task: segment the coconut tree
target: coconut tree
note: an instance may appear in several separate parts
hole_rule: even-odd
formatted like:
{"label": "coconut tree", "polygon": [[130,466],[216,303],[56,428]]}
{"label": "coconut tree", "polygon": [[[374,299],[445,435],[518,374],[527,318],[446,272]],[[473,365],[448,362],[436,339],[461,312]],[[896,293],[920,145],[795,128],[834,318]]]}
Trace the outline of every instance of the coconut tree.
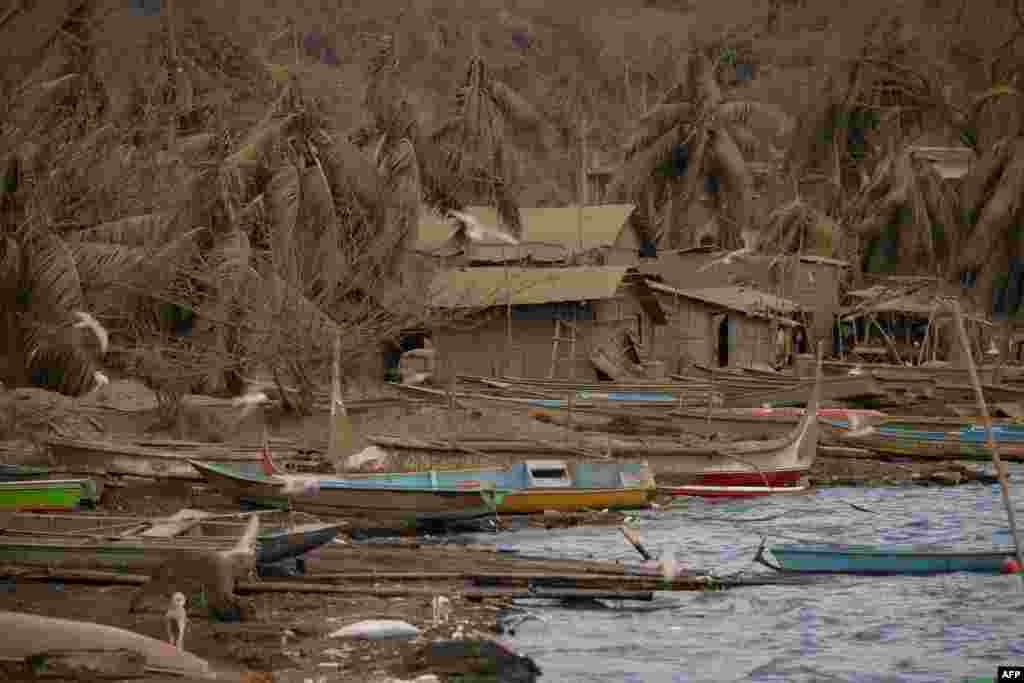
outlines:
{"label": "coconut tree", "polygon": [[722,231],[719,239],[726,248],[739,248],[744,231],[750,230],[751,177],[745,157],[758,151],[760,143],[750,126],[752,115],[764,116],[784,131],[788,122],[781,110],[759,103],[725,97],[717,79],[718,63],[702,50],[696,50],[689,59],[686,82],[675,85],[641,120],[628,148],[625,163],[613,183],[612,192],[623,191],[634,198],[650,192],[655,196],[655,210],[665,213],[662,223],[667,227],[659,233],[672,249],[684,243],[683,227],[675,217],[696,198],[698,185],[709,177],[721,181],[722,192],[715,192]]}
{"label": "coconut tree", "polygon": [[997,295],[1005,300],[998,307],[1011,314],[1016,312],[1020,304],[1021,265],[1024,258],[1021,244],[1024,216],[1024,136],[1001,140],[991,147],[972,168],[965,178],[962,201],[965,225],[951,270],[954,277],[966,279],[966,284],[974,284],[978,303],[987,309],[995,303]]}
{"label": "coconut tree", "polygon": [[910,273],[928,272],[940,277],[948,272],[952,248],[958,238],[960,224],[955,193],[928,161],[915,157],[910,147],[904,147],[883,159],[868,182],[853,200],[847,216],[851,232],[865,243],[862,266],[865,271],[902,271]]}
{"label": "coconut tree", "polygon": [[[511,140],[515,132],[539,132],[544,126],[543,119],[536,109],[512,88],[493,76],[477,50],[467,65],[464,78],[456,93],[453,115],[428,137],[430,142],[437,146],[441,156],[429,159],[424,169],[432,178],[447,177],[447,185],[454,188],[455,201],[464,205],[463,197],[483,200],[495,206],[502,223],[516,238],[521,237],[520,217],[514,191],[517,183],[516,150]],[[461,205],[446,208],[462,209]]]}

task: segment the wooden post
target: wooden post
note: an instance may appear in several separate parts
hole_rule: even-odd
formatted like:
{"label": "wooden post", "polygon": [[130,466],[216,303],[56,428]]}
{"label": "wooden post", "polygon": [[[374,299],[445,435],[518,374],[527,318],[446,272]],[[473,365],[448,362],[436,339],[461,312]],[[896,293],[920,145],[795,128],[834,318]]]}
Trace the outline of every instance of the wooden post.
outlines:
{"label": "wooden post", "polygon": [[502,249],[502,257],[505,267],[506,295],[506,331],[505,350],[502,363],[504,375],[508,375],[509,356],[511,352],[512,322],[512,305],[511,286],[508,262],[505,256],[504,247]]}
{"label": "wooden post", "polygon": [[932,328],[939,308],[938,301],[933,306],[932,311],[930,312],[926,327],[925,336],[918,354],[918,365],[922,364],[926,356],[926,349],[933,334]]}
{"label": "wooden post", "polygon": [[334,337],[332,365],[331,428],[331,435],[329,443],[329,458],[335,462],[350,451],[352,432],[350,421],[343,401],[341,387],[341,343],[340,332],[336,332]]}
{"label": "wooden post", "polygon": [[566,438],[566,442],[570,441],[571,436],[573,429],[573,408],[575,392],[575,388],[568,393],[567,400]]}
{"label": "wooden post", "polygon": [[447,417],[449,436],[449,444],[453,453],[456,452],[457,445],[456,440],[455,413],[455,372],[453,367],[449,375],[448,398],[448,413]]}
{"label": "wooden post", "polygon": [[1008,519],[1009,529],[1014,542],[1017,561],[1024,568],[1024,557],[1017,529],[1015,511],[1010,499],[1005,468],[999,454],[995,440],[990,416],[972,355],[969,341],[958,301],[953,299],[952,306],[956,324],[961,343],[967,355],[966,362],[972,385],[974,389],[978,407],[986,428],[987,444],[990,449],[993,463],[999,480],[1002,498]]}

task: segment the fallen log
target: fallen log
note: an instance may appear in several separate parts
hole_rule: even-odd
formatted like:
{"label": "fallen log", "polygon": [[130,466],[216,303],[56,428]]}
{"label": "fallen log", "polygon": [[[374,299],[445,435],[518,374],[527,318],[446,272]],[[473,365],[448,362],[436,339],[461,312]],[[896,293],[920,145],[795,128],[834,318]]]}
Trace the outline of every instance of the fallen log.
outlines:
{"label": "fallen log", "polygon": [[818,451],[819,455],[830,457],[843,458],[866,459],[879,460],[883,457],[878,453],[869,449],[843,446],[838,446],[818,445]]}
{"label": "fallen log", "polygon": [[478,602],[488,598],[497,598],[517,600],[528,599],[579,600],[616,600],[653,601],[653,591],[595,590],[563,588],[556,589],[540,588],[525,590],[510,590],[493,588],[462,592],[463,597],[469,600]]}
{"label": "fallen log", "polygon": [[[362,597],[379,597],[383,598],[406,597],[418,597],[430,600],[438,594],[438,588],[388,588],[384,589],[367,587],[355,588],[299,582],[265,582],[255,583],[238,583],[235,590],[239,593],[319,593],[337,595],[354,595]],[[463,588],[454,592],[469,600],[538,598],[553,599],[577,599],[581,598],[647,600],[653,599],[648,591],[619,591],[568,589],[550,590],[522,590],[497,587],[493,588]]]}
{"label": "fallen log", "polygon": [[135,586],[145,584],[150,578],[145,575],[87,570],[69,570],[51,571],[37,568],[33,569],[7,565],[0,567],[0,575],[16,581],[53,581],[67,583],[95,583],[107,585],[130,585]]}

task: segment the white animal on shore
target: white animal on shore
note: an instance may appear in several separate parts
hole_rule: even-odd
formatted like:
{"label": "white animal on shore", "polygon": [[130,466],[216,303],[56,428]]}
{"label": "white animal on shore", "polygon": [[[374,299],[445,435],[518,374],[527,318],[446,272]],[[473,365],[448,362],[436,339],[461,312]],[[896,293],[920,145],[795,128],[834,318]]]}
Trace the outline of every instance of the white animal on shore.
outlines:
{"label": "white animal on shore", "polygon": [[[183,640],[186,628],[188,618],[185,609],[186,597],[180,592],[175,592],[172,597],[170,606],[166,613],[166,624],[169,641],[181,651],[183,648]],[[174,634],[177,629],[177,635]]]}
{"label": "white animal on shore", "polygon": [[443,623],[447,623],[451,614],[451,606],[450,599],[443,595],[439,595],[434,597],[432,601],[433,613],[433,623],[435,626]]}

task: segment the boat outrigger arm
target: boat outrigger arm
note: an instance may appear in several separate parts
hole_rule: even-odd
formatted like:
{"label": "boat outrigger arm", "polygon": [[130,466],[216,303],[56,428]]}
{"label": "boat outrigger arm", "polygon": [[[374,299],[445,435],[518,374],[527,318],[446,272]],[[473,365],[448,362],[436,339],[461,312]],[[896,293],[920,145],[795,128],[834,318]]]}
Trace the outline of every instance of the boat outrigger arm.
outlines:
{"label": "boat outrigger arm", "polygon": [[760,544],[753,560],[753,561],[776,571],[781,572],[785,571],[781,566],[772,562],[765,557],[767,538],[762,536]]}

